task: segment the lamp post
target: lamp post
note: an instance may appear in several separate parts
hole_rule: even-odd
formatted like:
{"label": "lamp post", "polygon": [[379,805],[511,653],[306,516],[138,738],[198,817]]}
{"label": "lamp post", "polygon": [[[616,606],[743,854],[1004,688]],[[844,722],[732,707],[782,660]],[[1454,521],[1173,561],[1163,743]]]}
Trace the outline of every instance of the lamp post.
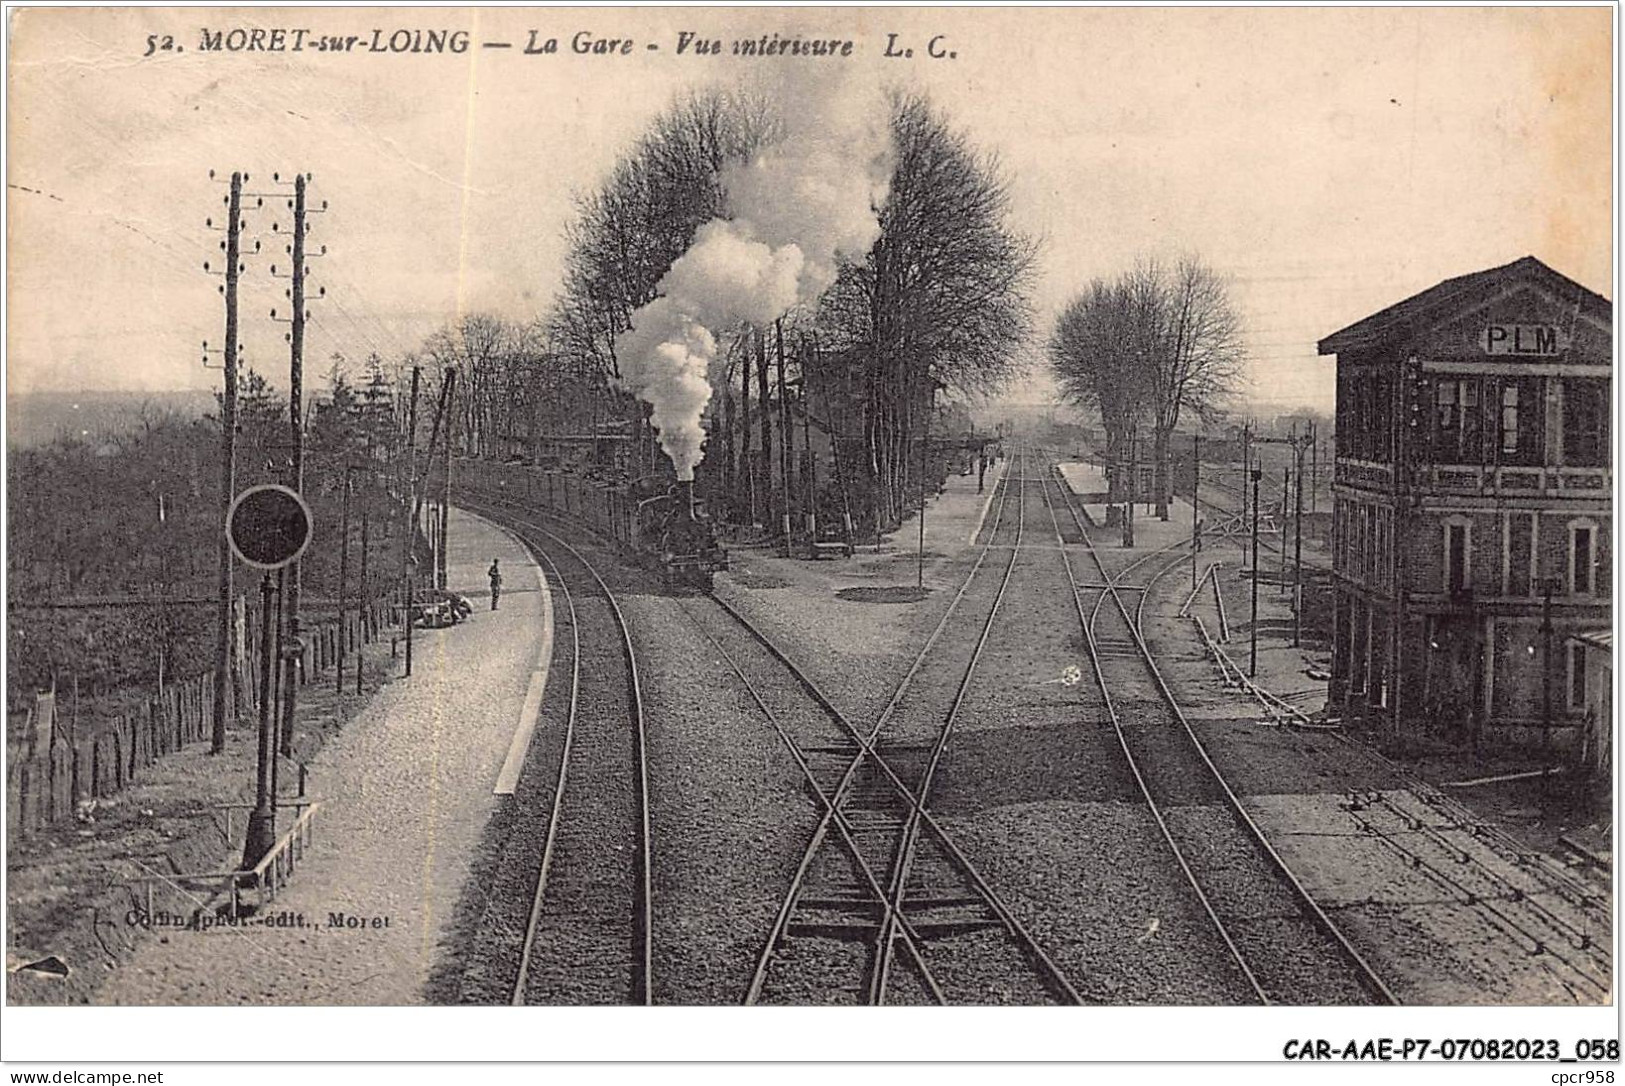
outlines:
{"label": "lamp post", "polygon": [[250,813],[241,867],[246,870],[254,867],[274,845],[276,818],[274,800],[273,770],[276,753],[272,730],[271,695],[273,646],[272,611],[274,586],[268,570],[262,575],[261,597],[259,724],[255,806]]}

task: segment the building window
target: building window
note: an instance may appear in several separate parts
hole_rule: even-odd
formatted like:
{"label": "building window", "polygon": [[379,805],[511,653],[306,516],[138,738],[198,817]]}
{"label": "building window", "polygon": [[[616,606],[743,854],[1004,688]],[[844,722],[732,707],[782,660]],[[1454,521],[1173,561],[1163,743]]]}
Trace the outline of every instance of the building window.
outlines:
{"label": "building window", "polygon": [[1517,385],[1505,385],[1501,391],[1501,400],[1500,425],[1501,437],[1500,450],[1503,455],[1516,455],[1519,451],[1519,389]]}
{"label": "building window", "polygon": [[1587,379],[1569,379],[1564,381],[1563,426],[1563,454],[1565,463],[1578,466],[1605,466],[1608,462],[1609,445],[1608,422],[1608,387],[1604,381]]}
{"label": "building window", "polygon": [[1435,387],[1435,424],[1433,450],[1433,461],[1440,463],[1478,464],[1483,462],[1481,389],[1479,379],[1440,378]]}
{"label": "building window", "polygon": [[1570,593],[1574,595],[1590,595],[1594,593],[1593,528],[1590,524],[1572,524],[1570,528],[1571,545],[1570,550]]}
{"label": "building window", "polygon": [[1470,526],[1463,523],[1447,523],[1446,528],[1446,589],[1452,594],[1463,592],[1470,586],[1469,562],[1470,558]]}
{"label": "building window", "polygon": [[1499,403],[1499,418],[1497,447],[1499,460],[1502,464],[1529,466],[1541,463],[1544,457],[1542,415],[1538,380],[1529,378],[1506,378],[1500,384],[1497,396]]}
{"label": "building window", "polygon": [[1479,464],[1483,462],[1482,433],[1482,409],[1480,405],[1480,382],[1476,379],[1462,381],[1460,393],[1461,411],[1461,432],[1460,463]]}
{"label": "building window", "polygon": [[1459,419],[1457,394],[1458,381],[1441,378],[1437,383],[1435,391],[1435,459],[1451,463],[1457,446]]}
{"label": "building window", "polygon": [[1526,513],[1513,513],[1508,516],[1507,537],[1507,579],[1505,590],[1508,596],[1528,597],[1532,590],[1530,567],[1533,544],[1533,515]]}
{"label": "building window", "polygon": [[1569,651],[1569,678],[1568,705],[1571,710],[1584,710],[1586,706],[1586,683],[1587,653],[1584,645],[1571,642],[1568,647]]}

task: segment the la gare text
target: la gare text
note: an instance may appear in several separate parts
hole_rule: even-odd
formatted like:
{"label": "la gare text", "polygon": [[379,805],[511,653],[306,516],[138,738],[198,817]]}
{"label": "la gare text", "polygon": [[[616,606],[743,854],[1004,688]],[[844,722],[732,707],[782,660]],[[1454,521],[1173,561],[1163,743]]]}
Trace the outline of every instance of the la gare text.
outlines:
{"label": "la gare text", "polygon": [[[201,29],[198,49],[202,52],[246,53],[463,54],[473,48],[530,55],[630,56],[639,53],[671,52],[678,55],[705,56],[846,58],[853,56],[859,46],[850,38],[810,37],[772,33],[749,38],[724,39],[692,31],[679,31],[674,39],[664,44],[582,30],[561,38],[533,28],[520,40],[473,39],[468,31],[440,29],[375,29],[363,34],[331,35],[304,28],[255,28]],[[886,58],[913,58],[917,46],[897,33],[887,33],[881,53]],[[955,59],[945,34],[922,39],[919,54],[935,59]],[[186,51],[169,35],[148,35],[145,54]]]}

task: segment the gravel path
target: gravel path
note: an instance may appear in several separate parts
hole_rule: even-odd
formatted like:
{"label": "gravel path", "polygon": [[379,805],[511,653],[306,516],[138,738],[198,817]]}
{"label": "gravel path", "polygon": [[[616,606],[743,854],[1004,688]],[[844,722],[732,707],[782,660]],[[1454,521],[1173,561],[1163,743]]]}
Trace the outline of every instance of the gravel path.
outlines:
{"label": "gravel path", "polygon": [[[182,931],[148,942],[105,985],[99,999],[114,1004],[304,1004],[397,1005],[421,1002],[436,961],[447,949],[457,899],[469,872],[474,847],[493,807],[491,789],[519,715],[541,640],[540,599],[527,555],[515,540],[486,522],[454,509],[450,526],[450,587],[482,602],[485,569],[495,556],[509,569],[502,610],[492,613],[478,605],[470,621],[451,629],[418,631],[414,676],[385,687],[363,713],[325,747],[311,767],[310,792],[322,801],[314,847],[273,909],[288,925]],[[329,924],[340,913],[360,926]]]}

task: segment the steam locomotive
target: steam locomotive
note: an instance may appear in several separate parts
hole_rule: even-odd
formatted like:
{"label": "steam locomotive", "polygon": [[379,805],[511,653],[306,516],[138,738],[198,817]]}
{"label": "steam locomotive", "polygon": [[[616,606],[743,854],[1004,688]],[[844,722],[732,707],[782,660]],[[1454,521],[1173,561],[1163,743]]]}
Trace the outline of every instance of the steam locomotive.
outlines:
{"label": "steam locomotive", "polygon": [[708,520],[702,518],[694,496],[692,480],[676,482],[667,492],[643,500],[638,506],[638,550],[660,568],[664,585],[671,587],[695,587],[710,590],[714,572],[729,569],[726,550],[718,542]]}
{"label": "steam locomotive", "polygon": [[659,571],[666,587],[710,589],[714,572],[729,569],[726,550],[719,544],[702,501],[696,498],[692,481],[671,482],[669,477],[650,476],[625,486],[593,481],[574,473],[552,472],[521,463],[465,460],[456,468],[460,488],[479,497],[521,510],[541,511],[573,520],[631,550],[639,563]]}

